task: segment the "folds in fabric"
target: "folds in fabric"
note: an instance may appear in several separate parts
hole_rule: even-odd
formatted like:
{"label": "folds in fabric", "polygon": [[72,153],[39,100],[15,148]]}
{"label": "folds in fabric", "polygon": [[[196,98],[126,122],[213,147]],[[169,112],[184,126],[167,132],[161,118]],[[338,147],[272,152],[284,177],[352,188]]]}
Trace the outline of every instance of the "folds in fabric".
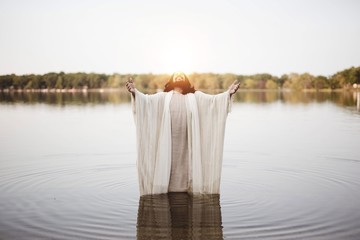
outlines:
{"label": "folds in fabric", "polygon": [[[186,94],[186,100],[189,153],[189,184],[191,193],[204,193],[215,194],[219,193],[220,189],[221,170],[226,117],[230,109],[230,97],[228,92],[215,95],[211,95],[196,91],[195,94]],[[132,103],[137,135],[137,164],[140,195],[167,193],[168,189],[171,169],[171,130],[170,103],[173,92],[164,93],[164,92],[151,95],[146,95],[136,90]]]}

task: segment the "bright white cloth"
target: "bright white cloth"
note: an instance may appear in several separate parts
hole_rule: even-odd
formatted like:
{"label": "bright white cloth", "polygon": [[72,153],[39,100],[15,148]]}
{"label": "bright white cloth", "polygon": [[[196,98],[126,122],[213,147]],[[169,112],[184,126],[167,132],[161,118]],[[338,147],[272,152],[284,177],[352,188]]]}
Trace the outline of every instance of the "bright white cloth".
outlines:
{"label": "bright white cloth", "polygon": [[189,187],[189,152],[187,128],[187,122],[186,99],[186,95],[174,91],[170,103],[171,129],[171,141],[172,146],[171,165],[171,169],[168,192],[187,192]]}
{"label": "bright white cloth", "polygon": [[[231,101],[229,91],[215,95],[211,95],[196,91],[195,94],[186,94],[186,108],[188,139],[189,165],[189,193],[216,194],[220,192],[220,185],[223,149],[226,118],[231,109]],[[173,91],[147,95],[135,90],[135,99],[132,97],[132,103],[137,135],[137,147],[138,155],[137,164],[140,194],[141,195],[167,193],[168,191],[171,169],[171,157],[172,153],[171,144],[172,139],[171,130],[170,102],[173,95]]]}

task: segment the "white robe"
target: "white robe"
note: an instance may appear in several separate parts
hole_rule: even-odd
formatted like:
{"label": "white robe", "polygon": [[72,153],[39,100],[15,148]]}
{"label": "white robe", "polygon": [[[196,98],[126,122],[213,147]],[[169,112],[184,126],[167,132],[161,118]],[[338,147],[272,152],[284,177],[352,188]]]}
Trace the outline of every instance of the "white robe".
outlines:
{"label": "white robe", "polygon": [[[193,94],[187,94],[186,97],[188,144],[189,156],[189,193],[212,194],[218,194],[220,191],[220,184],[224,138],[226,118],[231,109],[231,101],[229,91],[214,95],[210,95],[197,91]],[[170,102],[174,91],[166,92],[162,92],[151,95],[146,95],[135,89],[135,99],[132,97],[132,103],[137,135],[137,164],[140,195],[168,193],[171,167],[171,127]]]}
{"label": "white robe", "polygon": [[189,153],[187,127],[186,95],[174,91],[170,103],[171,128],[172,148],[171,165],[171,169],[169,185],[168,192],[188,192],[189,188]]}

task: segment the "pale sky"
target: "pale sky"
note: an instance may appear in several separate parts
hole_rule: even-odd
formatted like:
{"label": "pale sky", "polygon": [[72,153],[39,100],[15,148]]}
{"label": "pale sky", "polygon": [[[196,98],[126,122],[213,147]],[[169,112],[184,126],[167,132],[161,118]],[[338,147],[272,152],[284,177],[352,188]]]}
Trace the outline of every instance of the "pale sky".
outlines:
{"label": "pale sky", "polygon": [[164,0],[85,0],[81,1],[69,0],[0,0],[0,74],[26,74],[31,73],[42,74],[53,71],[75,72],[118,73],[170,73],[174,71],[228,73],[242,74],[269,73],[275,75],[294,72],[328,76],[346,68],[360,65],[360,1],[356,0],[187,0],[178,1]]}

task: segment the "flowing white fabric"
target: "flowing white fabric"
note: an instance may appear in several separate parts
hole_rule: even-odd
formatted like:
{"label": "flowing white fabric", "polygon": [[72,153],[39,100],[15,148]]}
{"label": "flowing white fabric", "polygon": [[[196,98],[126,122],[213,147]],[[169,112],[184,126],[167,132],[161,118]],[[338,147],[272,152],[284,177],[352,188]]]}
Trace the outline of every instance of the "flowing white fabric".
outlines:
{"label": "flowing white fabric", "polygon": [[[231,108],[231,101],[229,91],[215,95],[210,95],[197,91],[193,94],[186,94],[186,101],[187,121],[189,152],[189,193],[195,193],[218,194],[220,190],[221,171],[226,117]],[[170,102],[174,91],[165,93],[163,92],[151,95],[146,95],[135,89],[135,100],[132,96],[132,103],[137,135],[137,149],[138,153],[137,164],[140,193],[140,195],[167,193],[168,191],[171,168],[171,127]]]}
{"label": "flowing white fabric", "polygon": [[172,148],[171,165],[171,169],[169,185],[168,192],[188,192],[189,188],[189,154],[187,126],[186,96],[175,91],[172,96],[170,104],[171,128],[171,140]]}

